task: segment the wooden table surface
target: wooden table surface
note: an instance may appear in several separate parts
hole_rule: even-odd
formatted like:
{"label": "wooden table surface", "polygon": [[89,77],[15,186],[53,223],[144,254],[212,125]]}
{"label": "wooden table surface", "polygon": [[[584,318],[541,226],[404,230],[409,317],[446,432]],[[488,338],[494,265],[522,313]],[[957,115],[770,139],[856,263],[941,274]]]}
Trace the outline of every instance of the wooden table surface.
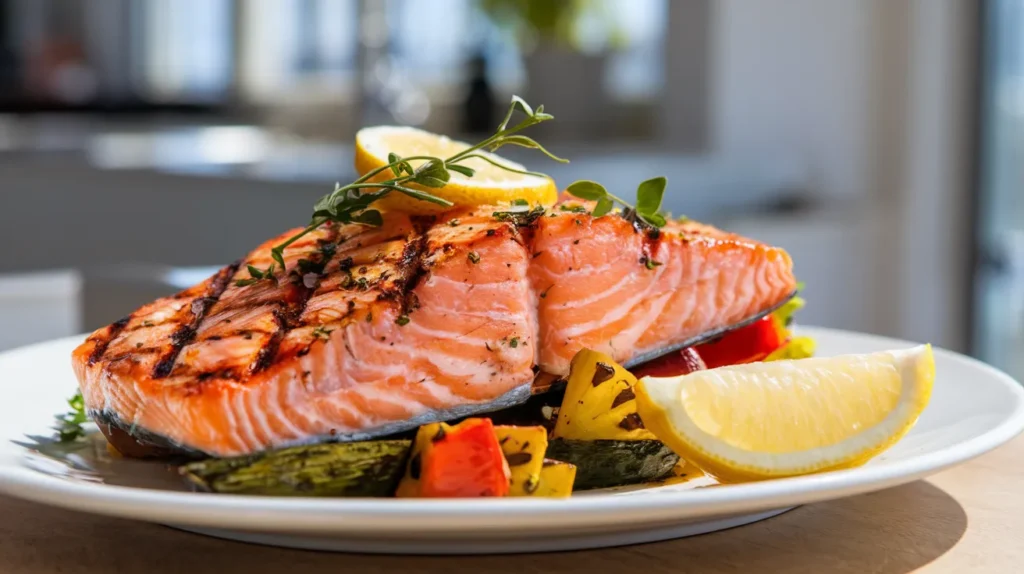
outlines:
{"label": "wooden table surface", "polygon": [[775,518],[731,530],[672,541],[594,551],[487,557],[398,557],[336,554],[278,549],[208,538],[154,525],[78,513],[0,497],[0,572],[110,573],[115,572],[259,573],[322,572],[416,572],[444,573],[608,572],[653,574],[688,572],[816,573],[991,572],[1024,572],[1024,435],[988,455],[925,480],[871,494],[798,508]]}

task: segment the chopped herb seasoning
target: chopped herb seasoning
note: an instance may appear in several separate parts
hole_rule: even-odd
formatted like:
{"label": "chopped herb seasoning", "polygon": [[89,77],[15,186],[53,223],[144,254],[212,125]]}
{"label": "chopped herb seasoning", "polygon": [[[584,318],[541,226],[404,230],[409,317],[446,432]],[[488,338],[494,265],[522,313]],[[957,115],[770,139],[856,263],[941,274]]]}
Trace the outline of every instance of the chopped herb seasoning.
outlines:
{"label": "chopped herb seasoning", "polygon": [[140,348],[144,345],[143,344],[142,342],[138,342],[135,344],[135,348]]}
{"label": "chopped herb seasoning", "polygon": [[472,251],[468,253],[468,258],[471,263],[475,264],[479,263],[480,259],[480,256],[474,251]]}
{"label": "chopped herb seasoning", "polygon": [[563,204],[559,206],[560,210],[564,212],[581,213],[586,213],[587,209],[583,206],[578,204]]}
{"label": "chopped herb seasoning", "polygon": [[492,236],[496,235],[496,230],[492,229],[488,229],[486,233],[487,236]]}
{"label": "chopped herb seasoning", "polygon": [[366,318],[366,322],[370,323],[373,319],[373,316],[372,311],[370,312],[368,312]]}
{"label": "chopped herb seasoning", "polygon": [[458,226],[459,224],[459,219],[456,218],[451,220],[448,223],[449,226],[454,227]]}
{"label": "chopped herb seasoning", "polygon": [[314,337],[326,340],[330,338],[330,334],[334,329],[327,329],[325,326],[321,325],[315,328],[312,333]]}
{"label": "chopped herb seasoning", "polygon": [[145,327],[152,327],[156,324],[154,322],[149,320],[146,320],[142,322],[142,326]]}
{"label": "chopped herb seasoning", "polygon": [[401,314],[394,322],[400,326],[404,326],[410,322],[410,317],[406,314]]}
{"label": "chopped herb seasoning", "polygon": [[652,270],[656,267],[662,265],[662,263],[649,258],[645,258],[644,264],[647,269]]}
{"label": "chopped herb seasoning", "polygon": [[302,275],[311,274],[319,274],[323,272],[325,266],[325,262],[319,261],[319,262],[306,259],[300,259],[297,264],[298,269]]}
{"label": "chopped herb seasoning", "polygon": [[512,337],[509,341],[509,346],[512,348],[517,348],[519,343],[519,338],[517,337]]}

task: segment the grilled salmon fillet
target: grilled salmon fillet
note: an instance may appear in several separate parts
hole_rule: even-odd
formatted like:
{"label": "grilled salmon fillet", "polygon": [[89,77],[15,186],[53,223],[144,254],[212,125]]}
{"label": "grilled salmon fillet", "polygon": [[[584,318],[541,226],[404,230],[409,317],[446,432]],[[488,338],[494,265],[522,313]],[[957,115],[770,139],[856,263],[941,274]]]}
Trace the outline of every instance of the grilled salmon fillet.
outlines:
{"label": "grilled salmon fillet", "polygon": [[537,372],[565,376],[571,357],[583,347],[594,348],[628,364],[738,324],[786,301],[796,288],[789,256],[782,250],[694,223],[671,223],[659,231],[643,229],[614,214],[602,217],[557,210],[529,219],[495,216],[495,209],[458,210],[428,220],[390,214],[382,227],[324,225],[284,250],[285,270],[274,279],[252,281],[248,266],[264,269],[272,263],[270,249],[298,231],[293,230],[264,244],[199,285],[145,306],[123,319],[93,333],[73,352],[73,364],[89,413],[121,452],[140,455],[178,453],[226,456],[321,440],[358,440],[414,428],[422,423],[503,408],[526,400]]}

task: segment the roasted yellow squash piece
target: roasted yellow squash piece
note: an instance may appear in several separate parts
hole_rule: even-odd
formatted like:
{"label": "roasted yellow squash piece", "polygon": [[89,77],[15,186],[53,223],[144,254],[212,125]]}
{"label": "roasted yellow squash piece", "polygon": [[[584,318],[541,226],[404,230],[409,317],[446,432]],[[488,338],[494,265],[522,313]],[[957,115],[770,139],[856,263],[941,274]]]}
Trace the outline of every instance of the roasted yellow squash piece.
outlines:
{"label": "roasted yellow squash piece", "polygon": [[549,459],[545,459],[541,468],[538,487],[532,495],[539,497],[569,497],[572,492],[576,474],[576,467],[569,463]]}
{"label": "roasted yellow squash piece", "polygon": [[419,497],[421,493],[422,462],[424,457],[429,455],[429,451],[432,447],[434,437],[441,436],[449,430],[450,426],[444,423],[432,423],[420,426],[413,442],[405,472],[399,483],[395,495],[397,497]]}
{"label": "roasted yellow squash piece", "polygon": [[606,355],[585,348],[577,353],[571,363],[565,394],[551,438],[590,440],[654,440],[654,435],[644,428],[642,421],[637,413],[633,388],[637,381],[633,375]]}
{"label": "roasted yellow squash piece", "polygon": [[542,426],[495,426],[494,430],[510,470],[510,488],[507,496],[531,496],[536,494],[540,479],[541,470],[544,463],[544,456],[547,449],[547,430]]}

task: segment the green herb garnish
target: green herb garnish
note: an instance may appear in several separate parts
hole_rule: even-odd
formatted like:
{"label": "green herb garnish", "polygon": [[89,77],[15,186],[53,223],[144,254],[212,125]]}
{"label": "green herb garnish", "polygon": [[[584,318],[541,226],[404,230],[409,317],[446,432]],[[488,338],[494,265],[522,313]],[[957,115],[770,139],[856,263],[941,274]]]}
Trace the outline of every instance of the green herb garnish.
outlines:
{"label": "green herb garnish", "polygon": [[333,329],[328,329],[323,325],[319,325],[313,330],[312,335],[316,338],[318,338],[326,340],[330,338],[330,335],[333,331]]}
{"label": "green herb garnish", "polygon": [[475,264],[479,263],[480,259],[481,259],[479,255],[475,252],[472,251],[468,253],[468,258],[471,263]]}
{"label": "green herb garnish", "polygon": [[[275,271],[275,264],[271,263],[266,270],[261,270],[252,265],[248,265],[247,269],[250,275],[250,279],[243,279],[235,281],[236,286],[241,287],[253,284],[265,279],[275,279],[274,273]],[[282,269],[284,264],[282,262]]]}
{"label": "green herb garnish", "polygon": [[581,199],[597,202],[592,212],[593,217],[599,217],[611,212],[616,202],[623,206],[622,216],[630,221],[639,221],[655,228],[662,228],[666,223],[665,214],[660,211],[662,201],[667,182],[666,177],[656,177],[642,182],[637,188],[637,203],[635,207],[609,192],[599,183],[587,180],[579,180],[569,185],[565,190],[570,194]]}
{"label": "green herb garnish", "polygon": [[399,326],[403,326],[409,323],[410,321],[410,317],[406,314],[401,314],[403,315],[399,315],[395,321],[395,323],[399,325]]}
{"label": "green herb garnish", "polygon": [[[539,105],[535,110],[522,98],[513,96],[508,110],[496,133],[484,140],[447,158],[428,156],[401,157],[393,153],[389,154],[388,165],[372,170],[348,185],[336,184],[335,189],[316,202],[310,223],[304,229],[270,250],[272,257],[282,270],[286,267],[282,253],[288,246],[325,223],[331,221],[343,224],[355,223],[377,227],[384,223],[380,212],[370,207],[374,202],[394,192],[445,207],[452,207],[452,202],[409,185],[415,185],[421,188],[441,188],[447,184],[453,171],[468,177],[474,177],[474,169],[459,163],[471,159],[479,159],[510,172],[546,177],[540,173],[517,169],[478,152],[482,150],[493,152],[506,145],[513,145],[538,150],[554,160],[565,163],[565,159],[555,156],[533,139],[518,133],[532,126],[554,118]],[[272,265],[265,270],[249,271],[253,279],[242,280],[247,284],[272,276],[276,268]],[[510,122],[517,109],[527,117],[509,128]],[[393,177],[380,181],[370,181],[383,172],[389,172]],[[415,169],[411,161],[422,161]]]}
{"label": "green herb garnish", "polygon": [[88,422],[88,418],[85,411],[84,400],[80,390],[67,401],[70,408],[69,412],[55,417],[58,423],[56,428],[58,439],[61,443],[73,442],[86,436],[85,430],[82,425]]}

